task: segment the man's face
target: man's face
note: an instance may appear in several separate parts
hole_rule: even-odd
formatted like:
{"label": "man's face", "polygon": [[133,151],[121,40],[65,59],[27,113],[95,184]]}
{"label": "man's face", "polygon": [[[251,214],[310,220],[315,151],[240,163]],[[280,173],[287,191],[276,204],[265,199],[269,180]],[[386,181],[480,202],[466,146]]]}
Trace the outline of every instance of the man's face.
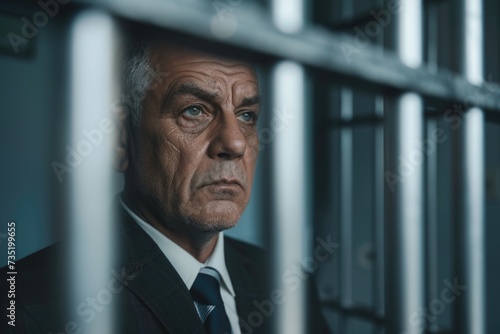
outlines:
{"label": "man's face", "polygon": [[155,46],[150,61],[154,69],[158,65],[162,73],[167,73],[159,84],[154,85],[147,93],[139,126],[132,129],[130,138],[129,171],[126,182],[136,193],[136,199],[143,204],[139,209],[174,231],[189,227],[205,231],[218,231],[232,227],[237,223],[249,199],[258,150],[257,119],[259,112],[258,82],[253,69],[246,64],[203,54],[187,49],[162,46]]}

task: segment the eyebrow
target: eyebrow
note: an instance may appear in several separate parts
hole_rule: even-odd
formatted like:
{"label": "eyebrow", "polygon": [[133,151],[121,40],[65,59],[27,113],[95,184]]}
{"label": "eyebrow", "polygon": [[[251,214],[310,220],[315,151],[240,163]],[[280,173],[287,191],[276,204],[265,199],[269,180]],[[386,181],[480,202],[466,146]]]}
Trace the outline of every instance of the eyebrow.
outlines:
{"label": "eyebrow", "polygon": [[243,100],[240,106],[241,107],[243,107],[255,105],[259,105],[261,101],[261,96],[259,95],[258,95],[251,97],[247,97],[243,98]]}
{"label": "eyebrow", "polygon": [[[177,95],[188,94],[207,101],[212,101],[216,99],[219,95],[215,92],[210,92],[203,89],[191,82],[186,83],[182,84],[172,92],[167,98],[167,101]],[[260,104],[261,100],[261,95],[255,95],[257,96],[243,98],[242,102],[239,107],[253,106],[252,105]]]}
{"label": "eyebrow", "polygon": [[181,85],[173,92],[171,96],[179,95],[184,94],[189,94],[204,100],[213,100],[217,98],[218,94],[214,92],[209,92],[190,82]]}

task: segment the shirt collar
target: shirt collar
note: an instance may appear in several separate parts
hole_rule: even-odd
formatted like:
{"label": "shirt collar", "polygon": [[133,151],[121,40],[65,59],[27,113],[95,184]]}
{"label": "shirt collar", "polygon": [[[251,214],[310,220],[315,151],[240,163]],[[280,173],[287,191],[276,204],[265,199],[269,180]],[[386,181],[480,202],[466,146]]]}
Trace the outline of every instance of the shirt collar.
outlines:
{"label": "shirt collar", "polygon": [[120,202],[124,208],[144,231],[150,236],[170,262],[181,278],[189,290],[191,288],[201,268],[207,266],[214,268],[219,272],[222,278],[222,288],[226,289],[235,298],[235,294],[225,262],[224,247],[224,237],[222,232],[219,233],[216,245],[212,253],[204,264],[200,262],[185,250],[134,213],[120,198]]}

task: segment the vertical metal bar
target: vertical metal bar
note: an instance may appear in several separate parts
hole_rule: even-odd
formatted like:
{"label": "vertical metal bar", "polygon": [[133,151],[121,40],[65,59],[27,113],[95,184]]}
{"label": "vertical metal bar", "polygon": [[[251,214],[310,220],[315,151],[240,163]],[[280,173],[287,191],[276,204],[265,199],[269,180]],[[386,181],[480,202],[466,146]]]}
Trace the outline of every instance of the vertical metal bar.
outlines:
{"label": "vertical metal bar", "polygon": [[[340,250],[340,304],[342,308],[347,308],[352,307],[353,301],[353,215],[353,177],[352,173],[353,165],[353,132],[351,126],[343,126],[340,131],[340,179],[340,192],[341,196],[340,217],[340,242],[342,246]],[[342,86],[340,94],[341,111],[340,114],[342,120],[348,122],[352,120],[353,116],[353,97],[354,93],[351,87]],[[351,1],[343,0],[341,6],[341,14],[344,19],[352,19],[353,9],[353,5]]]}
{"label": "vertical metal bar", "polygon": [[[384,239],[384,179],[380,177],[384,172],[384,132],[382,124],[375,124],[374,127],[373,159],[374,163],[373,175],[374,189],[373,193],[374,201],[373,224],[373,241],[375,253],[375,260],[373,284],[373,289],[374,301],[373,310],[376,317],[384,318],[385,314],[385,275],[384,268],[385,266],[384,251],[385,244]],[[384,101],[382,96],[376,96],[375,101],[375,114],[383,117]],[[379,324],[375,324],[373,333],[381,334],[384,333],[384,327]]]}
{"label": "vertical metal bar", "polygon": [[[374,200],[373,239],[376,257],[375,258],[374,289],[374,312],[379,317],[384,317],[385,312],[384,291],[384,241],[384,180],[380,177],[384,172],[384,161],[383,157],[384,151],[384,133],[382,125],[376,123],[375,127],[374,154],[374,172],[373,176],[374,184]],[[377,96],[375,102],[375,109],[376,115],[383,116],[384,101],[382,96]]]}
{"label": "vertical metal bar", "polygon": [[[340,131],[340,171],[341,175],[340,182],[341,203],[340,210],[340,242],[342,246],[340,252],[340,306],[347,309],[353,305],[353,288],[352,284],[353,280],[353,219],[352,215],[353,209],[353,177],[352,173],[353,165],[353,137],[352,128],[348,126],[344,126]],[[348,121],[352,120],[353,112],[353,92],[351,88],[341,87],[341,117],[344,121]]]}
{"label": "vertical metal bar", "polygon": [[[305,321],[305,297],[306,285],[304,274],[297,272],[302,269],[296,266],[301,264],[308,254],[308,200],[309,196],[306,160],[306,141],[305,132],[306,120],[304,106],[304,72],[302,67],[292,62],[285,62],[278,63],[273,74],[273,82],[274,118],[281,117],[280,113],[287,113],[291,118],[290,122],[284,125],[282,130],[275,132],[275,138],[273,144],[273,184],[274,194],[273,201],[274,205],[273,236],[272,246],[274,250],[275,258],[273,265],[275,271],[274,276],[278,284],[284,292],[285,303],[280,306],[276,333],[303,333]],[[285,273],[294,271],[301,282],[296,288],[286,280],[280,281]]]}
{"label": "vertical metal bar", "polygon": [[431,2],[427,4],[426,12],[427,22],[427,37],[426,35],[427,43],[427,68],[433,72],[437,72],[438,68],[438,62],[439,50],[438,46],[439,26],[439,20],[437,6],[435,3]]}
{"label": "vertical metal bar", "polygon": [[[438,229],[437,206],[438,198],[437,194],[438,190],[437,183],[437,169],[438,171],[437,152],[428,154],[427,158],[426,179],[426,205],[427,231],[426,235],[427,239],[426,260],[427,272],[426,278],[427,286],[427,295],[426,299],[428,304],[435,298],[439,298],[438,276],[439,260],[438,253],[439,249],[438,244]],[[427,120],[427,134],[435,133],[437,129],[437,120]],[[439,327],[437,317],[430,317],[428,327],[429,331],[437,331]]]}
{"label": "vertical metal bar", "polygon": [[[427,240],[426,255],[426,267],[427,271],[426,280],[427,287],[426,292],[426,304],[429,304],[433,299],[438,297],[438,270],[439,266],[438,227],[437,207],[438,197],[437,175],[438,169],[438,153],[436,151],[427,153],[426,176],[426,213],[427,227],[426,236]],[[426,8],[427,24],[427,68],[431,71],[436,72],[438,68],[438,32],[438,13],[435,3],[428,3]],[[437,120],[433,119],[426,119],[426,130],[427,136],[434,133],[437,129]],[[439,327],[437,317],[431,317],[427,320],[430,322],[427,327],[429,331],[437,331]]]}
{"label": "vertical metal bar", "polygon": [[[374,165],[373,176],[374,188],[373,196],[374,200],[373,237],[373,241],[375,253],[375,261],[373,281],[374,309],[374,315],[380,318],[385,318],[385,263],[384,250],[385,246],[384,233],[384,180],[381,176],[384,172],[384,129],[382,124],[374,124],[374,131],[373,156]],[[375,96],[374,115],[384,118],[384,97],[380,95]],[[383,54],[384,50],[383,46],[384,36],[384,31],[377,37],[377,44],[381,44],[378,53]],[[374,333],[380,334],[384,333],[384,327],[379,324],[374,327]],[[380,8],[384,6],[384,0],[377,0],[373,3]]]}
{"label": "vertical metal bar", "polygon": [[[273,167],[271,188],[273,195],[273,215],[272,238],[274,281],[284,293],[284,302],[277,310],[277,317],[275,325],[275,333],[306,333],[305,325],[306,321],[306,276],[301,271],[300,265],[309,253],[309,203],[310,193],[309,186],[312,180],[308,177],[307,152],[307,115],[305,111],[306,96],[305,92],[305,72],[302,66],[296,63],[287,61],[282,61],[276,64],[272,72],[272,82],[271,93],[273,101],[273,118],[280,120],[285,114],[289,117],[283,126],[274,130],[273,152],[272,163]],[[300,30],[304,23],[304,0],[289,1],[279,0],[273,0],[272,5],[273,20],[278,28],[289,33]],[[293,286],[283,276],[293,271],[300,281],[299,286]]]}
{"label": "vertical metal bar", "polygon": [[[484,128],[484,116],[482,110],[473,107],[465,112],[461,127],[456,131],[458,138],[455,142],[458,146],[456,150],[457,175],[456,179],[458,191],[455,192],[458,198],[455,202],[457,240],[455,249],[457,270],[457,279],[459,284],[468,286],[457,299],[457,305],[455,315],[457,333],[472,334],[486,334],[485,321],[485,233],[485,195]],[[483,80],[483,5],[481,0],[460,0],[459,7],[461,34],[460,70],[470,82],[480,84]],[[477,98],[470,96],[466,99],[472,99]]]}
{"label": "vertical metal bar", "polygon": [[113,333],[112,311],[106,287],[109,280],[113,250],[112,224],[114,220],[111,203],[114,196],[112,178],[113,137],[107,131],[112,126],[111,113],[111,105],[117,76],[114,70],[114,58],[118,37],[114,21],[109,15],[95,10],[80,12],[74,19],[71,32],[71,51],[70,60],[71,72],[70,133],[71,141],[69,152],[74,166],[71,181],[70,210],[70,250],[69,261],[71,270],[70,277],[71,296],[69,296],[71,311],[76,310],[84,303],[95,301],[100,311],[91,321],[83,323],[81,329],[83,333]]}
{"label": "vertical metal bar", "polygon": [[298,31],[303,28],[305,19],[306,18],[304,14],[305,10],[305,0],[272,0],[271,3],[272,8],[273,20],[276,26],[281,30],[287,33],[293,33]]}
{"label": "vertical metal bar", "polygon": [[423,258],[424,254],[423,231],[424,208],[423,197],[423,154],[416,145],[422,141],[423,123],[421,98],[417,94],[406,93],[387,104],[387,112],[385,118],[385,136],[384,140],[386,151],[386,197],[386,262],[387,266],[386,279],[386,310],[389,333],[420,333],[420,327],[412,325],[411,316],[424,306],[424,273]]}
{"label": "vertical metal bar", "polygon": [[[424,211],[423,191],[425,157],[419,145],[423,140],[423,105],[421,97],[414,93],[404,93],[387,100],[384,128],[386,197],[386,282],[387,328],[389,333],[399,333],[414,334],[421,333],[421,328],[411,318],[424,307],[424,237],[423,233]],[[423,6],[422,1],[408,0],[400,0],[398,13],[394,17],[394,40],[395,50],[403,63],[410,67],[419,67],[422,62],[422,17]]]}
{"label": "vertical metal bar", "polygon": [[485,242],[484,229],[485,231],[484,206],[485,193],[484,182],[484,116],[482,110],[475,108],[468,110],[460,131],[458,169],[460,178],[458,186],[459,205],[454,209],[457,214],[457,236],[455,253],[456,257],[458,283],[467,287],[457,299],[456,317],[457,333],[464,334],[486,334],[485,321]]}

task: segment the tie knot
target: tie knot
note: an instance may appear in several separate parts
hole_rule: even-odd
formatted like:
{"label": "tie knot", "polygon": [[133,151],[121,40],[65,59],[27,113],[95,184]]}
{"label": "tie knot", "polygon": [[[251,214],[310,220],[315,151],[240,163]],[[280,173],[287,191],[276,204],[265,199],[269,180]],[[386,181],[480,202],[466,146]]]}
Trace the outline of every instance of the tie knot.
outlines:
{"label": "tie knot", "polygon": [[209,267],[205,267],[200,269],[200,271],[193,284],[190,291],[195,301],[199,303],[213,305],[223,305],[222,299],[220,293],[220,283],[221,277],[217,270],[213,268]]}
{"label": "tie knot", "polygon": [[220,274],[215,268],[209,267],[204,267],[200,269],[198,277],[200,275],[207,275],[212,277],[216,279],[219,285],[221,280],[222,279]]}

